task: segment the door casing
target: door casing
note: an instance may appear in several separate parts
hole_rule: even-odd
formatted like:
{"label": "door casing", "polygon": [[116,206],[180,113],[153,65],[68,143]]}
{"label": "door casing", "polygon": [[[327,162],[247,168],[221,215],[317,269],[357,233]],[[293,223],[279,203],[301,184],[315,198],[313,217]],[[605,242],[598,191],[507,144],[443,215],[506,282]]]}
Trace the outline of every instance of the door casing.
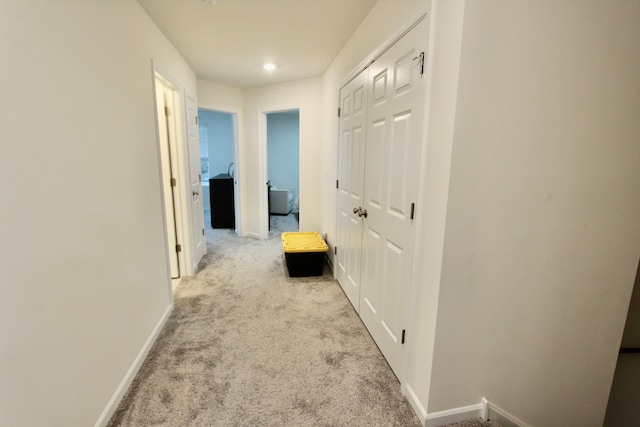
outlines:
{"label": "door casing", "polygon": [[171,179],[176,179],[179,174],[179,164],[178,149],[180,137],[178,130],[176,100],[179,91],[171,82],[160,73],[156,71],[154,79],[158,146],[163,202],[163,212],[165,227],[165,240],[167,244],[167,256],[170,272],[170,277],[174,280],[180,279],[185,271],[185,255],[183,251],[177,252],[176,245],[184,245],[184,224],[183,211],[180,207],[180,202],[182,198],[181,187],[171,184]]}
{"label": "door casing", "polygon": [[198,108],[203,110],[214,111],[220,113],[229,114],[232,118],[234,153],[234,206],[236,234],[241,237],[246,237],[244,216],[243,211],[245,205],[242,199],[243,193],[242,188],[243,178],[242,180],[243,162],[239,152],[240,129],[238,124],[241,119],[241,111],[208,104],[199,104]]}
{"label": "door casing", "polygon": [[187,206],[190,213],[190,231],[188,240],[191,246],[189,250],[191,263],[190,274],[196,271],[199,262],[207,251],[206,245],[204,219],[204,211],[202,203],[202,193],[201,170],[199,139],[199,131],[197,111],[197,103],[194,97],[185,93],[185,115],[184,113],[186,136],[186,145],[188,173],[186,175],[188,180],[185,184],[189,187],[186,194]]}
{"label": "door casing", "polygon": [[[186,93],[184,89],[180,89],[176,79],[158,63],[152,60],[152,71],[154,111],[157,111],[156,87],[162,85],[170,90],[173,106],[171,113],[175,131],[175,158],[173,176],[176,180],[176,184],[173,189],[175,201],[175,217],[177,242],[181,249],[178,255],[181,276],[193,275],[196,267],[201,257],[195,252],[195,232],[202,232],[194,218],[196,211],[191,203],[192,197],[191,169],[190,164],[193,160],[189,150],[188,141],[186,115]],[[176,247],[169,247],[166,205],[165,200],[165,191],[162,191],[163,214],[165,226],[165,234],[168,276],[171,276],[169,255]],[[162,189],[167,184],[166,175],[162,170],[163,162],[169,161],[159,147],[158,153],[161,182]],[[195,163],[198,167],[196,174],[199,174],[199,149]],[[158,114],[155,114],[156,122],[156,131],[159,132]],[[199,214],[203,222],[203,213]],[[190,96],[194,101],[196,96]],[[160,135],[156,135],[158,142]],[[174,286],[178,283],[174,281]]]}
{"label": "door casing", "polygon": [[[408,352],[404,346],[396,345],[404,342],[405,325],[409,325],[410,319],[409,314],[412,310],[411,297],[415,292],[415,280],[412,274],[412,266],[415,262],[415,255],[412,250],[415,245],[415,230],[417,226],[417,220],[415,226],[411,215],[410,229],[402,232],[404,236],[403,245],[397,246],[390,240],[386,239],[386,235],[378,235],[382,223],[378,222],[375,226],[370,227],[366,219],[362,223],[365,229],[362,233],[362,247],[367,256],[371,256],[374,251],[372,245],[375,238],[367,240],[365,236],[383,237],[378,244],[377,255],[381,259],[361,259],[358,263],[362,268],[357,298],[345,290],[355,308],[359,313],[401,382],[404,378]],[[407,218],[412,206],[418,205],[418,199],[422,185],[421,181],[424,151],[421,147],[424,143],[425,134],[423,120],[426,103],[426,73],[421,78],[417,93],[419,97],[415,105],[415,117],[411,120],[418,120],[412,125],[413,139],[417,141],[417,147],[412,148],[413,166],[410,198],[402,197],[397,197],[398,191],[393,194],[384,194],[384,197],[394,198],[396,202],[402,199],[400,204],[393,206],[389,203],[378,200],[364,200],[365,204],[362,209],[368,208],[371,219],[371,224],[379,220],[375,218],[391,210],[395,209],[392,216]],[[398,74],[392,73],[389,81],[376,81],[377,77],[385,75],[385,70],[373,64],[389,50],[393,50],[396,45],[401,45],[405,35],[423,22],[420,32],[420,37],[413,36],[416,50],[412,52],[413,46],[401,55],[412,55],[387,64],[392,68],[402,62],[419,59],[421,51],[427,54],[428,44],[428,22],[425,14],[399,33],[398,37],[377,51],[376,57],[365,62],[365,67],[356,74],[350,75],[343,88],[347,87],[354,79],[358,79],[363,72],[370,73],[368,77],[368,103],[371,108],[375,107],[378,95],[374,93],[376,88],[387,88],[386,84],[395,85],[395,78],[405,79],[407,75],[407,67],[403,70],[398,67]],[[368,287],[370,281],[379,282],[376,277],[386,274],[384,270],[389,262],[393,265],[393,260],[381,255],[390,248],[405,257],[401,267],[406,270],[400,270],[396,265],[396,270],[401,272],[402,280],[402,295],[394,300],[392,305],[385,302],[389,297],[390,287],[385,285],[380,289]],[[386,130],[379,135],[375,135],[377,125],[385,121],[392,122],[402,114],[373,117],[367,117],[366,136],[368,145],[372,139],[387,140],[386,134],[390,131]],[[364,167],[366,175],[371,181],[378,181],[378,186],[386,185],[376,178],[376,172],[372,173],[371,152],[367,151],[367,160]],[[337,205],[339,209],[337,215],[346,217],[350,215],[351,206],[343,206],[340,213],[340,190],[339,188]],[[380,311],[395,311],[393,322],[386,321],[385,316],[380,317]],[[372,275],[366,269],[372,266],[378,268],[384,264],[383,268]],[[338,257],[334,263],[339,271],[340,255],[342,249],[338,243]],[[365,198],[371,198],[372,194],[365,184]],[[387,343],[379,342],[378,337],[390,338]],[[376,298],[379,304],[372,304],[372,298]],[[382,165],[384,155],[377,160]],[[339,168],[343,166],[343,161],[339,158]],[[338,242],[348,240],[338,236]],[[394,152],[390,152],[386,156],[392,156]],[[414,110],[413,106],[406,111]],[[380,103],[387,102],[383,98]],[[366,150],[372,150],[369,145]],[[377,207],[377,212],[371,208]],[[340,273],[335,275],[340,279]],[[395,229],[384,226],[389,230]],[[423,61],[423,70],[426,65]],[[404,110],[398,112],[404,114]],[[338,227],[338,233],[342,232]],[[381,146],[381,149],[388,149]],[[404,106],[399,108],[409,108]]]}

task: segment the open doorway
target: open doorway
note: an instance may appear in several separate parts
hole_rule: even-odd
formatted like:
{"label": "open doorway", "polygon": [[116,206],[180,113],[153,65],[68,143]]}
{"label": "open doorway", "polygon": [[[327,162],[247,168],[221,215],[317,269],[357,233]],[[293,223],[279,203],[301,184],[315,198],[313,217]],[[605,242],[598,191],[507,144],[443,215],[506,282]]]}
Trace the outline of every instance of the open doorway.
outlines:
{"label": "open doorway", "polygon": [[154,101],[155,107],[159,157],[164,217],[166,221],[165,229],[168,269],[174,289],[182,277],[192,275],[195,271],[200,260],[206,252],[202,212],[200,169],[198,161],[198,146],[197,111],[194,97],[182,90],[154,63]]}
{"label": "open doorway", "polygon": [[198,108],[200,140],[200,154],[202,175],[203,197],[203,207],[206,227],[218,229],[232,229],[238,232],[238,202],[236,170],[237,114],[204,108]]}
{"label": "open doorway", "polygon": [[267,177],[269,229],[276,229],[282,231],[299,231],[300,172],[299,167],[300,139],[300,114],[298,109],[266,113],[267,156]]}
{"label": "open doorway", "polygon": [[176,183],[179,175],[178,148],[180,135],[178,131],[177,115],[179,110],[179,105],[177,89],[165,78],[156,71],[155,78],[156,105],[158,132],[158,137],[160,156],[165,218],[169,253],[168,255],[173,289],[177,285],[185,269],[185,257],[181,249],[184,239],[182,232],[184,218],[180,207],[181,189]]}

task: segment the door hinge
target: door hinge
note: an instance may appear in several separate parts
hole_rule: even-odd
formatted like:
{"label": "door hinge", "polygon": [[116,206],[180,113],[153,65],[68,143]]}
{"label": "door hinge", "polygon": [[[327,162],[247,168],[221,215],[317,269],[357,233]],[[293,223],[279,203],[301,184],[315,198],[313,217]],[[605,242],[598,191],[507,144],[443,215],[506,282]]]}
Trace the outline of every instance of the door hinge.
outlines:
{"label": "door hinge", "polygon": [[413,61],[418,60],[419,71],[420,75],[423,75],[424,73],[425,58],[425,54],[426,53],[422,52],[417,56],[412,59],[415,60]]}
{"label": "door hinge", "polygon": [[401,338],[401,344],[404,344],[405,342],[406,329],[405,331],[403,328]]}
{"label": "door hinge", "polygon": [[180,243],[179,245],[178,243],[175,247],[177,253],[181,252],[182,250]]}
{"label": "door hinge", "polygon": [[334,255],[337,255],[338,248],[336,247],[334,247]]}
{"label": "door hinge", "polygon": [[171,178],[170,180],[170,184],[173,188],[174,187],[177,185],[177,182],[175,178]]}
{"label": "door hinge", "polygon": [[197,116],[195,116],[195,124],[198,124],[199,122],[199,117]]}
{"label": "door hinge", "polygon": [[170,116],[170,110],[168,106],[165,106],[164,108],[165,112],[165,116]]}
{"label": "door hinge", "polygon": [[202,231],[202,235],[205,235],[205,230],[203,227]]}
{"label": "door hinge", "polygon": [[201,183],[202,179],[201,174],[199,174],[198,177],[198,181],[200,181]]}
{"label": "door hinge", "polygon": [[339,180],[336,180],[336,188],[339,189]]}
{"label": "door hinge", "polygon": [[338,116],[340,119],[341,115],[341,109],[342,108],[338,107]]}
{"label": "door hinge", "polygon": [[410,215],[410,219],[412,220],[414,219],[415,211],[415,203],[411,203]]}

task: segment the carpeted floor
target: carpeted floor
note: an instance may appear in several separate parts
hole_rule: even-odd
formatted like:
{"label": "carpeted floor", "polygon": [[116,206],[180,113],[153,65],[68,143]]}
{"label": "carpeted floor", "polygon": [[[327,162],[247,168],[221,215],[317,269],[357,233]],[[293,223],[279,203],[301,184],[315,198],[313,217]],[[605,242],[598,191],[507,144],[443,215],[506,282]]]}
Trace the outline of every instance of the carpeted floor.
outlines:
{"label": "carpeted floor", "polygon": [[238,237],[230,230],[207,230],[208,251],[195,277],[182,280],[174,295],[174,311],[111,421],[109,426],[368,426],[420,426],[420,422],[400,390],[400,385],[343,293],[326,268],[323,277],[288,278],[281,247],[280,231],[297,230],[294,215],[284,217],[273,217],[270,239],[261,241]]}

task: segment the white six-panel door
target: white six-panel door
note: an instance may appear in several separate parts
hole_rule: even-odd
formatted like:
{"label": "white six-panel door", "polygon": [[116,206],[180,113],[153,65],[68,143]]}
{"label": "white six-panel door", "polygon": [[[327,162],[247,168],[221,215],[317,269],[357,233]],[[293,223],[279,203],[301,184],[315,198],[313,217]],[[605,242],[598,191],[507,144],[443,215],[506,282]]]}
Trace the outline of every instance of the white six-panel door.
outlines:
{"label": "white six-panel door", "polygon": [[339,146],[338,191],[337,244],[338,250],[336,262],[337,268],[337,278],[354,308],[359,312],[360,292],[360,269],[362,226],[361,217],[353,210],[364,205],[364,176],[367,98],[366,81],[367,74],[366,69],[340,91],[340,127]]}
{"label": "white six-panel door", "polygon": [[156,95],[156,107],[158,126],[158,132],[161,156],[162,177],[164,196],[164,206],[166,222],[171,276],[173,280],[181,277],[180,256],[176,249],[180,240],[177,213],[176,195],[170,181],[174,179],[177,168],[177,147],[175,123],[170,115],[174,100],[173,91],[163,83],[160,79],[156,79],[155,85]]}
{"label": "white six-panel door", "polygon": [[189,158],[189,177],[191,196],[191,204],[193,251],[194,256],[192,269],[195,271],[199,262],[206,252],[206,244],[204,230],[204,214],[202,202],[202,195],[200,155],[197,114],[197,103],[188,93],[185,97],[186,105],[187,135],[187,139]]}
{"label": "white six-panel door", "polygon": [[[367,328],[397,376],[402,379],[405,365],[403,347],[409,304],[410,282],[412,266],[414,226],[413,214],[417,197],[426,85],[426,78],[423,74],[424,58],[427,42],[427,21],[423,20],[368,67],[365,73],[366,103],[366,128],[362,131],[366,138],[365,148],[363,199],[349,198],[353,206],[347,206],[346,192],[338,191],[339,233],[347,235],[338,238],[338,280],[351,300],[355,291],[349,290],[351,277],[359,278],[358,304],[354,304]],[[354,169],[339,172],[339,176],[349,177],[349,186],[358,181],[350,173],[361,170],[358,157],[342,147],[352,145],[340,142],[340,166]],[[347,138],[353,127],[346,117],[341,122],[341,138]],[[350,253],[356,245],[352,240],[358,239],[358,232],[361,237],[360,251],[356,254]],[[362,211],[354,216],[349,209],[362,207]],[[361,273],[351,272],[359,267]],[[348,244],[344,251],[340,244]],[[350,273],[341,275],[341,269]],[[355,230],[361,222],[360,230]]]}

